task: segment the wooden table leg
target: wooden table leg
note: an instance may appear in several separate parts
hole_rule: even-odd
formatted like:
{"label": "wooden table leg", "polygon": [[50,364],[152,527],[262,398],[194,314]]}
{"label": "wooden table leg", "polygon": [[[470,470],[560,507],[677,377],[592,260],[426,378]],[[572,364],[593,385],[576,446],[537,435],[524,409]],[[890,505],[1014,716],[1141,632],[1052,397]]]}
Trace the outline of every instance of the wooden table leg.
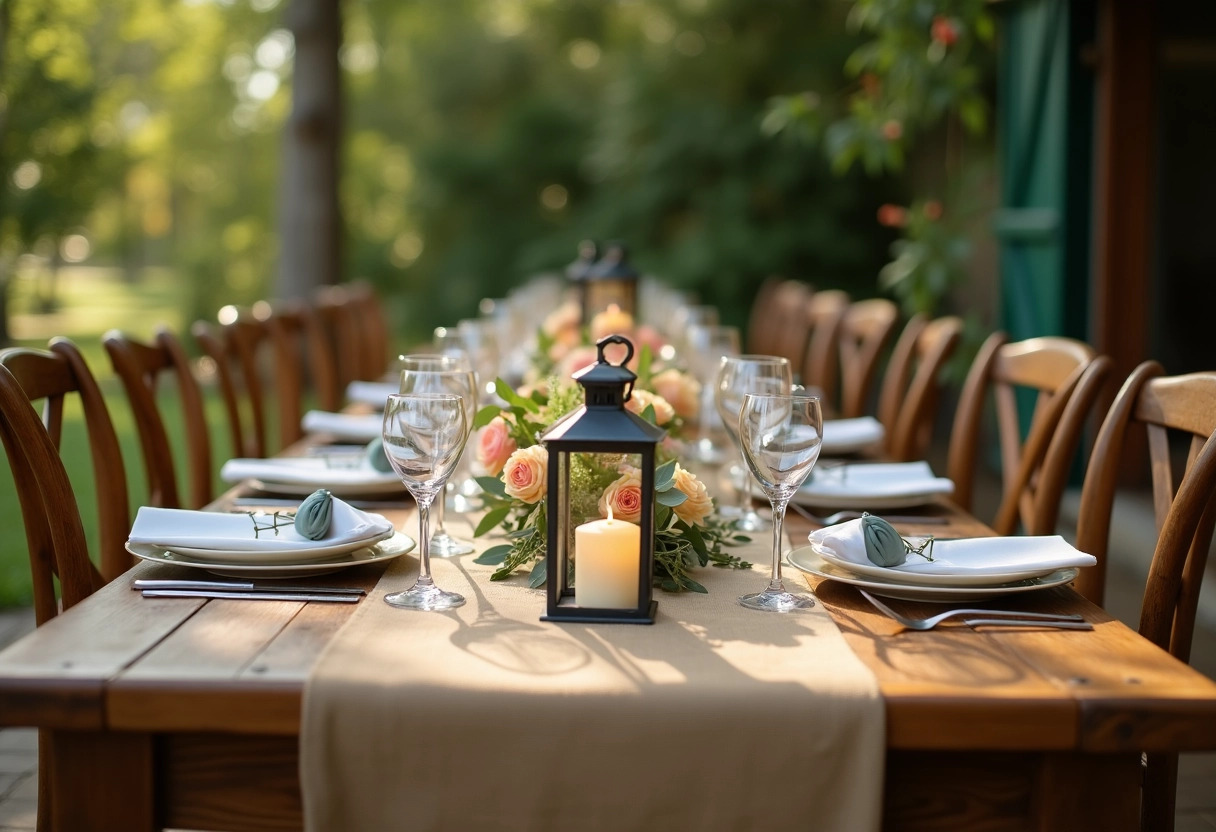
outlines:
{"label": "wooden table leg", "polygon": [[155,828],[154,780],[152,738],[146,734],[60,731],[44,733],[50,744],[51,801],[53,829],[57,832],[105,832],[110,829],[128,832],[153,832]]}

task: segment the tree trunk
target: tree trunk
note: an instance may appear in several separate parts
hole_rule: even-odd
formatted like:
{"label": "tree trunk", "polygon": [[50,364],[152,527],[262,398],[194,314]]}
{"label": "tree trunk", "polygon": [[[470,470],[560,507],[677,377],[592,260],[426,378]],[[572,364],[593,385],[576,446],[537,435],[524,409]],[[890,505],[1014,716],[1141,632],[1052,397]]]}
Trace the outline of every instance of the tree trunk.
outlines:
{"label": "tree trunk", "polygon": [[342,107],[338,53],[342,38],[340,0],[292,0],[285,19],[296,40],[291,111],[284,136],[280,194],[280,251],[277,293],[281,298],[306,298],[320,285],[339,282],[341,264],[341,223],[338,194]]}

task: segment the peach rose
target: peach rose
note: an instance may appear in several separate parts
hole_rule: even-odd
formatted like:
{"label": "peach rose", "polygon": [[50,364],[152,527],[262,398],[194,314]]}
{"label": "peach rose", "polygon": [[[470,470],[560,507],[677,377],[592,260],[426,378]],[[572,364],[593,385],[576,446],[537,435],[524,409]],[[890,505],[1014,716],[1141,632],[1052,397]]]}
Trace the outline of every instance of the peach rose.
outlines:
{"label": "peach rose", "polygon": [[542,445],[535,445],[527,448],[516,450],[507,460],[503,469],[503,476],[506,494],[529,504],[533,504],[544,498],[547,492],[547,449]]}
{"label": "peach rose", "polygon": [[668,368],[653,376],[651,384],[657,394],[670,403],[675,413],[685,419],[695,419],[699,412],[701,385],[694,377],[673,368]]}
{"label": "peach rose", "polygon": [[598,505],[601,516],[608,517],[610,509],[613,518],[634,522],[639,521],[642,507],[641,482],[640,473],[635,469],[630,469],[608,486],[602,494]]}
{"label": "peach rose", "polygon": [[573,330],[576,334],[580,325],[581,315],[581,309],[577,303],[567,302],[554,309],[542,322],[541,329],[545,334],[556,338],[559,334]]}
{"label": "peach rose", "polygon": [[705,485],[692,473],[682,468],[677,464],[675,469],[674,486],[688,498],[684,502],[673,509],[678,518],[691,525],[700,525],[713,512],[714,508],[712,500]]}
{"label": "peach rose", "polygon": [[624,404],[627,410],[639,415],[651,404],[654,408],[656,424],[661,426],[669,422],[674,418],[675,412],[671,404],[661,396],[644,390],[634,389],[630,399]]}
{"label": "peach rose", "polygon": [[517,443],[511,438],[506,421],[501,417],[496,417],[479,432],[476,450],[476,458],[490,476],[497,476],[502,470],[507,460],[518,448]]}

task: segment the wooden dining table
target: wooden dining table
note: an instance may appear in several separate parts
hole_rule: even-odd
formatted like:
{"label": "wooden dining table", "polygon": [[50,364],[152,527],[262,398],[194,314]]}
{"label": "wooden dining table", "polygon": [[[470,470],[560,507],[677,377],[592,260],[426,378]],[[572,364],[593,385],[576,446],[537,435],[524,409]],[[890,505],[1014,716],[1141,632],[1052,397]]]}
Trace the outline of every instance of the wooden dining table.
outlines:
{"label": "wooden dining table", "polygon": [[[298,751],[303,691],[318,656],[352,613],[353,604],[145,598],[130,588],[134,578],[201,577],[196,570],[142,562],[91,597],[0,652],[0,726],[36,726],[49,751],[54,828],[68,832],[173,828],[262,832],[303,828]],[[854,587],[788,570],[789,581],[808,581],[856,654],[877,678],[886,712],[885,830],[1129,830],[1137,828],[1142,752],[1216,750],[1216,683],[1173,658],[1065,586],[1015,596],[1018,609],[1081,613],[1094,631],[954,626],[914,633],[874,610]],[[900,531],[950,537],[992,534],[984,524],[942,500],[924,511],[946,518],[945,525],[902,525]],[[316,582],[373,588],[385,567],[379,563],[324,575]],[[786,525],[792,540],[800,540],[815,525],[791,512]],[[224,512],[251,490],[237,486],[210,507]],[[410,505],[403,499],[379,511],[400,526]],[[893,601],[908,613],[928,613],[938,605]]]}

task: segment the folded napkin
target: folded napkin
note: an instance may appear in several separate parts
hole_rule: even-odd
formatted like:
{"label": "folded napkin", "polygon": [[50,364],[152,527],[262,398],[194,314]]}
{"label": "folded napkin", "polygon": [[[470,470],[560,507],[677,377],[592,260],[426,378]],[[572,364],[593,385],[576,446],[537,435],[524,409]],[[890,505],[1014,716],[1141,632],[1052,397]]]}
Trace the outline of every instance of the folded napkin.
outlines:
{"label": "folded napkin", "polygon": [[338,464],[321,456],[270,458],[238,458],[227,461],[221,468],[220,477],[226,482],[233,483],[248,479],[256,479],[269,483],[314,486],[320,488],[375,486],[401,483],[400,478],[392,471],[382,471],[375,467],[365,454],[343,456],[344,461],[349,460],[350,465]]}
{"label": "folded napkin", "polygon": [[307,412],[302,419],[302,426],[305,432],[333,434],[339,438],[354,441],[369,442],[382,433],[382,416],[378,414],[361,415],[312,410]]}
{"label": "folded napkin", "polygon": [[[903,564],[887,568],[897,572],[963,576],[1001,575],[1040,570],[1045,572],[1063,568],[1091,566],[1097,564],[1094,556],[1078,551],[1060,536],[1008,536],[935,541],[931,553],[934,560],[928,561],[918,555],[909,555]],[[867,557],[861,518],[810,532],[809,539],[819,552],[829,554],[839,560],[869,567],[875,566]]]}
{"label": "folded napkin", "polygon": [[388,396],[399,392],[399,385],[394,383],[363,381],[356,380],[349,383],[346,389],[346,397],[349,402],[371,405],[383,411]]}
{"label": "folded napkin", "polygon": [[823,425],[822,452],[826,454],[837,453],[842,449],[851,450],[882,440],[885,434],[883,426],[877,419],[868,416],[855,418],[826,420]]}
{"label": "folded napkin", "polygon": [[215,512],[157,508],[145,506],[139,508],[129,536],[129,542],[155,545],[167,548],[182,547],[228,551],[298,550],[380,539],[394,532],[392,524],[382,516],[361,511],[336,498],[332,501],[332,514],[328,533],[320,539],[310,540],[299,533],[289,519],[280,522],[275,530],[269,528],[271,515],[267,515],[264,523],[259,519],[257,525],[264,528],[256,533],[254,519],[247,513],[234,514]]}
{"label": "folded napkin", "polygon": [[952,481],[946,478],[935,477],[928,463],[922,461],[905,463],[863,463],[817,467],[799,491],[804,495],[845,496],[850,497],[895,497],[911,495],[951,494],[954,489]]}

